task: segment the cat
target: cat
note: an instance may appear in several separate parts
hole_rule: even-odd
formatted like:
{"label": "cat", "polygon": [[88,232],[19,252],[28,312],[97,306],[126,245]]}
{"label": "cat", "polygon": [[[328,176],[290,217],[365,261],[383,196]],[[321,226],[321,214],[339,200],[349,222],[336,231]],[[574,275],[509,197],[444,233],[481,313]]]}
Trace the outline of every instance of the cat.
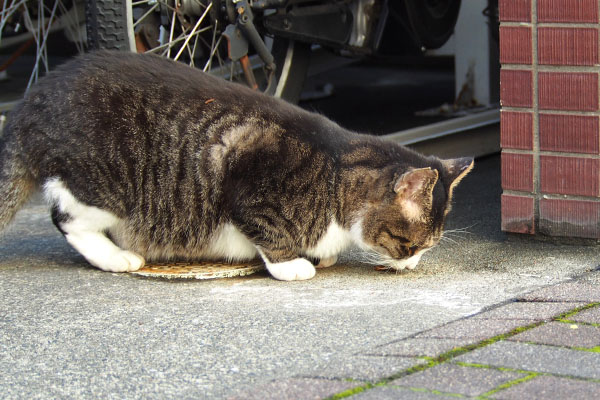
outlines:
{"label": "cat", "polygon": [[375,256],[376,263],[398,270],[416,267],[422,254],[440,240],[455,186],[473,168],[473,158],[443,160],[422,155],[393,142],[348,131],[323,116],[158,56],[121,52],[101,51],[79,56],[52,71],[28,92],[20,104],[10,113],[0,143],[0,229],[4,229],[35,190],[40,188],[50,207],[53,222],[66,239],[90,264],[104,271],[122,272],[139,270],[147,261],[221,260],[240,261],[261,257],[271,275],[278,280],[300,280],[313,278],[316,267],[332,266],[341,252],[353,244]]}

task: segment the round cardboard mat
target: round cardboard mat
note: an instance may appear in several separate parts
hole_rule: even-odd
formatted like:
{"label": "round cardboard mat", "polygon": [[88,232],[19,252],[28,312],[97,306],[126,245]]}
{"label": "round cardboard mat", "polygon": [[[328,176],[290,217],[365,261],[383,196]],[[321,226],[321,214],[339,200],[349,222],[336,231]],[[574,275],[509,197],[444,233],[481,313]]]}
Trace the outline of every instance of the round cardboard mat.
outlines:
{"label": "round cardboard mat", "polygon": [[235,264],[231,264],[223,262],[208,262],[178,263],[148,264],[136,271],[131,271],[132,274],[145,277],[173,279],[210,279],[225,278],[249,275],[258,271],[264,269],[264,264],[258,260],[252,262]]}

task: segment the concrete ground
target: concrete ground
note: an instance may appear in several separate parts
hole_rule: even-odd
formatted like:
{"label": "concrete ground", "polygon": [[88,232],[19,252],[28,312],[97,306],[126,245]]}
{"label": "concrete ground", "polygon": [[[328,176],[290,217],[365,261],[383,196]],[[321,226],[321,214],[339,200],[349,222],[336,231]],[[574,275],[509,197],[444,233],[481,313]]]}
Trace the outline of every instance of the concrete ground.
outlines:
{"label": "concrete ground", "polygon": [[[263,272],[247,277],[205,281],[172,281],[101,272],[89,266],[52,226],[45,206],[37,199],[30,203],[0,240],[0,398],[106,398],[315,399],[332,397],[425,399],[452,396],[488,398],[598,398],[600,391],[600,285],[600,254],[598,246],[563,245],[504,235],[500,230],[500,162],[498,156],[477,160],[475,170],[459,185],[447,226],[447,240],[425,255],[418,269],[400,273],[381,272],[355,262],[352,253],[343,258],[340,265],[319,271],[313,280],[301,282],[277,282]],[[344,110],[368,106],[363,118],[320,100],[304,105],[324,112],[353,129],[373,128],[373,132],[387,132],[411,125],[414,121],[397,121],[408,107],[418,107],[411,94],[428,90],[417,77],[427,76],[434,88],[417,103],[443,102],[453,91],[447,71],[389,73],[377,68],[370,76],[351,68],[324,78],[336,84],[333,101],[353,97],[355,102]],[[355,82],[360,74],[364,89]]]}
{"label": "concrete ground", "polygon": [[[354,388],[364,398],[427,398],[441,394],[488,395],[492,398],[511,398],[549,388],[577,393],[599,393],[600,331],[596,302],[600,302],[598,247],[561,245],[508,237],[499,231],[499,156],[478,160],[476,169],[460,185],[447,228],[457,230],[438,247],[427,253],[417,270],[400,273],[381,272],[353,262],[350,254],[341,265],[318,271],[314,280],[299,282],[279,282],[262,272],[248,277],[206,281],[167,281],[97,271],[72,249],[50,223],[45,206],[35,201],[22,211],[0,242],[0,389],[3,398],[267,398],[280,399],[325,398]],[[581,308],[591,307],[580,314],[564,317],[564,313]]]}

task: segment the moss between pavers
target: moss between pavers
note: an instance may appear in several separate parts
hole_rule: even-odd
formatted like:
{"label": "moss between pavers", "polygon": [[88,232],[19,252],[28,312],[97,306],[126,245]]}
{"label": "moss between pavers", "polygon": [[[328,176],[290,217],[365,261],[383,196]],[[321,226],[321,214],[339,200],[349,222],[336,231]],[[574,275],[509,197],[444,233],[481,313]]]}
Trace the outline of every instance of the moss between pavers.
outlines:
{"label": "moss between pavers", "polygon": [[447,392],[432,389],[423,388],[417,387],[399,386],[393,385],[386,385],[386,387],[395,388],[399,388],[414,391],[412,392],[427,393],[437,395],[441,395],[447,397],[466,398],[469,397],[462,394],[449,392]]}
{"label": "moss between pavers", "polygon": [[[461,394],[448,392],[438,391],[440,390],[421,388],[411,387],[401,386],[397,386],[397,387],[406,389],[410,390],[414,392],[428,393],[436,395],[441,395],[460,398],[465,398],[469,396],[466,396]],[[389,387],[393,387],[395,386],[391,386]]]}
{"label": "moss between pavers", "polygon": [[414,387],[391,385],[381,384],[372,384],[366,385],[362,387],[353,388],[343,392],[337,394],[333,396],[328,398],[328,400],[334,400],[346,398],[363,392],[364,391],[378,387],[383,387],[404,389],[409,390],[415,392],[426,393],[448,397],[466,398],[469,397],[461,394],[430,389]]}
{"label": "moss between pavers", "polygon": [[600,353],[600,346],[597,346],[589,348],[581,347],[573,347],[572,349],[580,351],[591,352],[596,353]]}
{"label": "moss between pavers", "polygon": [[572,320],[566,319],[560,319],[556,320],[553,320],[556,322],[574,325],[582,325],[587,326],[600,327],[600,323],[595,323],[579,321]]}
{"label": "moss between pavers", "polygon": [[570,317],[580,312],[597,306],[600,305],[600,302],[593,302],[582,306],[578,307],[559,315],[553,318],[554,321],[567,320],[569,316]]}
{"label": "moss between pavers", "polygon": [[336,400],[346,398],[378,386],[383,386],[396,379],[425,370],[441,364],[461,355],[510,337],[527,330],[537,327],[544,322],[540,321],[524,326],[516,328],[507,333],[495,336],[484,340],[478,343],[462,347],[458,347],[431,359],[427,363],[414,366],[373,383],[368,383],[331,396],[326,400]]}
{"label": "moss between pavers", "polygon": [[339,393],[327,398],[328,399],[335,400],[344,398],[352,396],[373,388],[377,385],[374,384],[368,383],[367,384],[360,386],[355,387]]}
{"label": "moss between pavers", "polygon": [[507,367],[492,366],[492,365],[472,363],[457,361],[452,363],[459,366],[474,368],[492,369],[504,372],[514,372],[524,374],[529,374],[534,373],[543,374],[545,373],[540,373],[533,371],[518,369]]}
{"label": "moss between pavers", "polygon": [[539,373],[531,373],[523,377],[519,378],[506,382],[487,392],[481,395],[475,398],[485,398],[502,390],[504,390],[522,383],[530,380],[540,375]]}
{"label": "moss between pavers", "polygon": [[[420,357],[429,361],[425,364],[417,365],[385,378],[373,383],[369,383],[335,394],[325,400],[336,400],[346,398],[370,389],[381,386],[385,386],[390,382],[396,379],[428,369],[446,362],[461,355],[506,339],[544,324],[544,321],[539,321],[534,323],[513,329],[507,333],[498,335],[471,345],[456,348],[433,358]],[[520,371],[508,368],[486,366],[480,365],[479,367],[483,368],[487,367],[501,370],[521,372],[528,374],[526,377],[516,379],[512,381],[505,383],[479,397],[484,398],[495,392],[521,383],[541,374],[533,371]],[[555,321],[566,320],[571,316],[576,314],[581,311],[600,305],[600,302],[593,302],[558,315],[551,320]],[[589,349],[585,349],[584,351],[600,352],[600,346]],[[475,367],[477,364],[463,366]],[[458,366],[466,363],[457,363]],[[450,393],[442,393],[445,395],[450,395]],[[456,394],[458,397],[463,395]]]}
{"label": "moss between pavers", "polygon": [[546,374],[537,372],[504,367],[500,367],[483,364],[472,363],[462,362],[455,362],[454,364],[465,367],[476,368],[488,369],[492,369],[505,372],[514,372],[519,373],[527,375],[526,376],[509,381],[499,385],[498,386],[483,394],[474,398],[481,399],[485,399],[489,396],[498,392],[499,391],[512,387],[541,375],[548,375]]}
{"label": "moss between pavers", "polygon": [[600,353],[600,346],[596,346],[588,348],[586,347],[573,347],[561,345],[534,342],[528,341],[523,341],[525,342],[521,342],[521,343],[533,345],[541,345],[550,347],[554,347],[564,349],[580,351],[596,353]]}
{"label": "moss between pavers", "polygon": [[518,369],[507,367],[501,367],[490,365],[464,362],[456,361],[458,362],[453,362],[453,364],[465,367],[475,368],[492,369],[505,372],[512,372],[524,374],[529,375],[534,374],[537,376],[555,376],[577,380],[581,381],[592,382],[600,383],[600,379],[590,378],[583,378],[578,376],[574,376],[566,374],[561,374],[542,372],[528,370]]}

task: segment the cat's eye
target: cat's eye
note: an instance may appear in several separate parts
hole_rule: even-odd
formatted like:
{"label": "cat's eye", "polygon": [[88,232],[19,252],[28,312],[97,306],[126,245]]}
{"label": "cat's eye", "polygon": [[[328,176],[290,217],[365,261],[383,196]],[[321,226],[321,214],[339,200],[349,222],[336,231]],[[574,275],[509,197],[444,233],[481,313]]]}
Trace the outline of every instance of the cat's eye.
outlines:
{"label": "cat's eye", "polygon": [[393,234],[390,230],[387,230],[387,233],[391,239],[398,242],[403,245],[406,246],[410,245],[411,241],[405,237],[398,235]]}
{"label": "cat's eye", "polygon": [[409,256],[413,256],[419,249],[419,246],[413,245],[411,246],[407,246],[407,248]]}

